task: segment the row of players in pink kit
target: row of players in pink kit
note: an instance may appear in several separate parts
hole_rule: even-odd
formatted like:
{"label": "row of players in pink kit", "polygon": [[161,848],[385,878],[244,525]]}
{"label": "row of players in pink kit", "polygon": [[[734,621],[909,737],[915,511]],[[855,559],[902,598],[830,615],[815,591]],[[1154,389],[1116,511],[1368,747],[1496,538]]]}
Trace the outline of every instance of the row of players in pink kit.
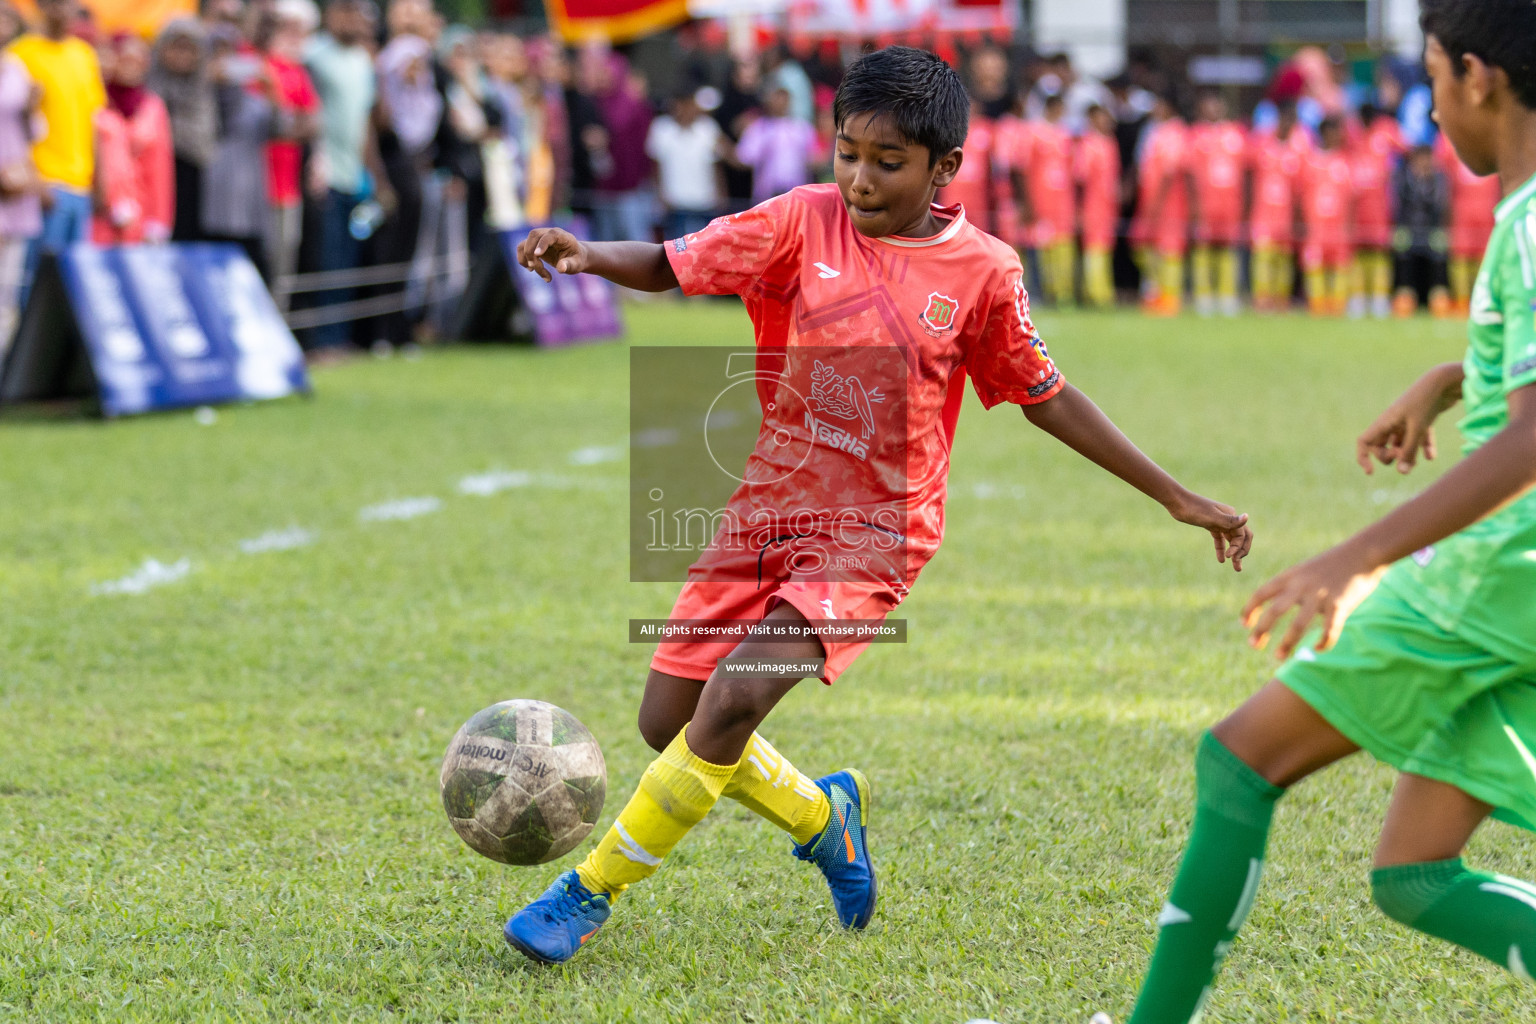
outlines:
{"label": "row of players in pink kit", "polygon": [[[1294,291],[1293,268],[1300,258],[1310,308],[1319,313],[1340,313],[1354,299],[1360,311],[1385,315],[1391,304],[1394,216],[1391,182],[1394,167],[1408,149],[1395,118],[1374,116],[1368,125],[1330,117],[1314,132],[1297,122],[1294,104],[1281,104],[1275,128],[1251,129],[1228,117],[1224,100],[1214,92],[1201,97],[1198,121],[1187,125],[1168,101],[1159,100],[1139,149],[1138,196],[1129,234],[1145,279],[1147,303],[1152,312],[1177,313],[1186,285],[1186,257],[1193,296],[1201,312],[1238,308],[1238,246],[1251,247],[1250,284],[1256,308],[1286,308]],[[977,221],[1017,247],[1038,252],[1044,293],[1055,302],[1069,302],[1073,296],[1077,240],[1081,238],[1083,295],[1096,306],[1114,303],[1110,258],[1119,225],[1120,161],[1111,114],[1098,107],[1089,110],[1087,131],[1074,138],[1063,122],[1064,106],[1052,97],[1039,121],[1006,116],[990,122],[975,111],[961,172],[944,193],[945,202],[961,202]],[[1499,196],[1496,179],[1474,176],[1442,140],[1434,153],[1451,186],[1449,238],[1452,292],[1459,308],[1465,308]]]}

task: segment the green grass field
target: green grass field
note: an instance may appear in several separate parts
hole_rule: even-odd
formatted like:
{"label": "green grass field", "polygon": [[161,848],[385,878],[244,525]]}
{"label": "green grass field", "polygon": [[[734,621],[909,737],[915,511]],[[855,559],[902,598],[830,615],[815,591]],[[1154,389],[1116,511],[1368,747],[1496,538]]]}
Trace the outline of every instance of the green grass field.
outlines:
{"label": "green grass field", "polygon": [[[1039,319],[1059,363],[1134,439],[1191,486],[1251,511],[1258,544],[1241,577],[1214,563],[1208,540],[1032,429],[1015,410],[968,408],[957,434],[946,545],[903,607],[911,643],[873,648],[834,689],[804,683],[763,729],[809,775],[857,764],[877,787],[871,849],[883,872],[881,910],[865,935],[840,933],[819,876],[787,855],[787,840],[734,805],[722,804],[653,879],[624,898],[601,936],[568,966],[535,970],[501,943],[500,923],[589,847],[545,868],[509,869],[477,857],[454,836],[438,803],[437,764],[455,728],[478,708],[515,695],[549,700],[576,712],[603,743],[611,776],[605,828],[651,756],[633,727],[649,649],[625,643],[628,618],[665,616],[676,587],[626,583],[627,350],[617,345],[557,352],[464,348],[317,371],[314,399],[222,410],[211,425],[185,413],[116,422],[0,420],[0,1012],[5,1021],[925,1021],[1082,1022],[1097,1007],[1125,1015],[1154,939],[1153,922],[1185,837],[1198,732],[1265,680],[1270,661],[1245,647],[1235,613],[1254,585],[1410,495],[1425,479],[1361,475],[1351,459],[1354,434],[1430,362],[1460,357],[1458,325],[1243,319],[1232,322],[1043,314]],[[1283,805],[1259,902],[1218,986],[1210,1022],[1506,1022],[1536,1017],[1536,998],[1490,965],[1411,935],[1372,910],[1365,878],[1392,776],[1360,757],[1300,787]],[[633,343],[747,343],[740,310],[717,304],[631,308]],[[1472,845],[1478,864],[1536,877],[1536,844],[1493,824]],[[152,559],[180,578],[140,593],[92,593]],[[460,493],[462,477],[501,470],[519,485],[485,497]]]}

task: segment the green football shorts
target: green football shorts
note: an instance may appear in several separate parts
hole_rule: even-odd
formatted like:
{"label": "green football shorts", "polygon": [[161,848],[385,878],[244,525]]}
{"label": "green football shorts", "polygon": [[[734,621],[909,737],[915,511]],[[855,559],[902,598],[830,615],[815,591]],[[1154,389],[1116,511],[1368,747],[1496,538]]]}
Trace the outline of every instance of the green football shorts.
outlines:
{"label": "green football shorts", "polygon": [[1354,743],[1396,769],[1447,783],[1497,808],[1493,816],[1536,832],[1536,662],[1512,662],[1439,627],[1389,588],[1380,587],[1349,616],[1335,646],[1324,653],[1312,649],[1320,632],[1310,636],[1276,676]]}

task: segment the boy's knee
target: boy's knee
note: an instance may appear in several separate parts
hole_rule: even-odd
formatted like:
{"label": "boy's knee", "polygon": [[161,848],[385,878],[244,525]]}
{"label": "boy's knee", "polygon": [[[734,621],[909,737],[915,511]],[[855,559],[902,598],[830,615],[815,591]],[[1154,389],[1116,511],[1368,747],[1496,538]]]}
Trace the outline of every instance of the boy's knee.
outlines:
{"label": "boy's knee", "polygon": [[651,748],[658,752],[664,751],[687,723],[687,719],[679,720],[677,715],[669,709],[651,707],[642,703],[638,717],[638,728],[642,737]]}
{"label": "boy's knee", "polygon": [[758,722],[771,710],[772,704],[763,680],[748,678],[733,678],[728,676],[711,682],[705,696],[710,708],[712,722],[718,728],[729,729],[747,722]]}

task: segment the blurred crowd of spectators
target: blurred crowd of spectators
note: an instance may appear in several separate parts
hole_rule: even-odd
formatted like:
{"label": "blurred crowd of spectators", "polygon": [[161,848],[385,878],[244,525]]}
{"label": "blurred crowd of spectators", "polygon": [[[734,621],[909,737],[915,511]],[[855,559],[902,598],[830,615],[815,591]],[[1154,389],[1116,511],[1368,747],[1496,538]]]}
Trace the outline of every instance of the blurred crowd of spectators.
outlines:
{"label": "blurred crowd of spectators", "polygon": [[[169,22],[154,40],[98,32],[76,0],[39,0],[35,25],[0,3],[0,346],[9,338],[41,254],[77,242],[228,241],[244,246],[284,307],[312,307],[302,341],[315,352],[410,345],[442,324],[467,279],[469,259],[489,233],[576,212],[599,239],[671,237],[803,183],[831,179],[831,103],[843,69],[862,47],[847,41],[769,41],[749,56],[694,26],[675,34],[659,88],[638,64],[601,44],[571,51],[550,39],[446,24],[428,1],[315,0],[208,0],[200,17]],[[1290,306],[1298,264],[1314,310],[1384,313],[1395,288],[1401,313],[1423,296],[1448,308],[1466,298],[1498,188],[1470,176],[1434,138],[1425,89],[1411,66],[1382,63],[1372,83],[1357,85],[1350,65],[1308,48],[1281,67],[1250,117],[1232,119],[1222,92],[1191,93],[1144,60],[1105,82],[1079,75],[1066,55],[1041,56],[1003,40],[948,35],[901,40],[934,48],[963,71],[973,96],[973,121],[961,175],[940,199],[963,202],[972,220],[1020,248],[1046,301],[1109,304],[1138,281],[1149,310],[1172,313],[1189,293],[1202,312],[1234,311],[1245,294],[1263,309]],[[293,290],[293,275],[317,273],[320,286]]]}

